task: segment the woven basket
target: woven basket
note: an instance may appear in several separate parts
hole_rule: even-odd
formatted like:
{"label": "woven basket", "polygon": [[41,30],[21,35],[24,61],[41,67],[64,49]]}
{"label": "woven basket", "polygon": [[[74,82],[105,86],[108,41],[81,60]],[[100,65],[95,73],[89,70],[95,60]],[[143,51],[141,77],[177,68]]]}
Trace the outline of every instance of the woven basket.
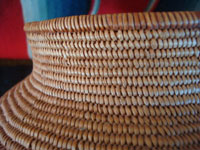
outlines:
{"label": "woven basket", "polygon": [[136,13],[105,15],[63,17],[45,21],[26,24],[24,28],[33,53],[33,71],[28,77],[11,89],[1,98],[0,113],[0,142],[5,149],[18,150],[28,149],[37,150],[55,150],[59,149],[86,150],[100,150],[157,149],[168,150],[173,149],[200,150],[200,144],[200,49],[200,18],[198,12],[165,12],[161,13]]}

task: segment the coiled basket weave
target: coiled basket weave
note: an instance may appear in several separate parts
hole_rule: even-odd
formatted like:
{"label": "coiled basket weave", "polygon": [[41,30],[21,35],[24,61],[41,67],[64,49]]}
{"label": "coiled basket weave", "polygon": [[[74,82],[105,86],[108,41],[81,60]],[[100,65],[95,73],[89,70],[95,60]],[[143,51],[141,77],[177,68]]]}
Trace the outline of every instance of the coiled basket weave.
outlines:
{"label": "coiled basket weave", "polygon": [[0,111],[0,141],[3,148],[13,150],[55,150],[59,149],[64,150],[68,149],[77,150],[120,150],[157,149],[168,150],[175,149],[200,150],[200,49],[200,18],[197,12],[159,12],[157,13],[136,13],[105,15],[63,17],[45,21],[26,24],[24,28],[33,53],[33,70],[30,75],[11,89],[1,98]]}

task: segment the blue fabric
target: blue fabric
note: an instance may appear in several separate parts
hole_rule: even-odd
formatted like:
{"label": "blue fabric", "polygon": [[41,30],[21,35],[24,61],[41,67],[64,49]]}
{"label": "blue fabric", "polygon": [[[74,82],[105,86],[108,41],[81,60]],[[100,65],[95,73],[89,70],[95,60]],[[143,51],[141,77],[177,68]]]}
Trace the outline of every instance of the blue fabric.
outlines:
{"label": "blue fabric", "polygon": [[[89,0],[21,0],[22,9],[23,11],[24,20],[25,24],[27,22],[40,21],[54,18],[68,16],[79,15],[84,14],[88,14],[90,7],[90,5],[91,1]],[[30,46],[28,44],[28,54],[30,58],[32,58],[32,54]]]}
{"label": "blue fabric", "polygon": [[48,13],[48,18],[52,18],[65,16],[78,15],[84,14],[88,14],[89,10],[90,4],[89,0],[49,0],[48,3],[47,11]]}
{"label": "blue fabric", "polygon": [[21,0],[22,7],[23,11],[24,19],[25,22],[39,21],[43,20],[50,19],[58,17],[69,16],[75,15],[88,14],[90,6],[90,0]]}

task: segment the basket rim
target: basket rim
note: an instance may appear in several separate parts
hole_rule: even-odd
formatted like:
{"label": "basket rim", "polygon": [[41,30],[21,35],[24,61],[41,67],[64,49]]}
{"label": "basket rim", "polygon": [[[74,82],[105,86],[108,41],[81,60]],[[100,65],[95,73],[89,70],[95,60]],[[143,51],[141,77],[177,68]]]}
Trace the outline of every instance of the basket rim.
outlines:
{"label": "basket rim", "polygon": [[146,12],[124,13],[109,14],[91,15],[82,15],[76,16],[60,17],[52,19],[41,21],[31,22],[24,24],[24,30],[27,32],[75,32],[86,31],[109,30],[128,30],[151,29],[158,29],[181,28],[192,28],[200,26],[200,11],[176,11],[172,12],[168,11],[169,12]]}

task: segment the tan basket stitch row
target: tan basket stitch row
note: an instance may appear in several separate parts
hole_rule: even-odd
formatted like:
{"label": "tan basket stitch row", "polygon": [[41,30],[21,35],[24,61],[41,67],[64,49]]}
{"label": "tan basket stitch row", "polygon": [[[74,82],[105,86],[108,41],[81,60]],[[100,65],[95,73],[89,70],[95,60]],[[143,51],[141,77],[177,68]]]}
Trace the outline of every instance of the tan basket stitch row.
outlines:
{"label": "tan basket stitch row", "polygon": [[[65,104],[66,102],[65,106],[69,108],[72,108],[70,107],[74,108],[73,107],[72,102],[75,102],[76,109],[84,110],[84,111],[88,110],[87,102],[84,102],[84,106],[83,103],[74,101],[66,101],[65,99]],[[45,102],[44,100],[44,102],[40,101],[40,103],[39,101],[37,105],[37,103],[35,104],[36,108],[38,104],[39,105],[41,106],[43,102],[44,105],[45,103],[47,104],[43,106],[45,106],[51,104],[51,106],[54,106],[50,103],[48,102],[50,101]],[[179,107],[181,108],[181,111],[184,115],[189,114],[190,114],[188,109],[184,109],[183,107]],[[153,116],[155,116],[155,112],[157,113],[157,115],[160,115],[157,110],[155,111],[153,110],[155,109],[151,109],[153,107],[150,107],[150,113]],[[96,111],[95,106],[94,104],[92,107],[91,103],[89,107],[91,108],[89,109],[91,112],[94,111],[96,112],[97,110]],[[169,111],[167,107],[163,108],[166,110],[164,111],[163,110],[160,112],[164,112],[166,111],[166,113],[170,116],[171,116],[171,112]],[[137,110],[133,107],[131,107],[131,108],[133,112],[133,114],[136,114],[137,116],[137,111],[134,110]],[[48,107],[47,112],[48,112],[52,111],[48,109],[50,109],[53,107]],[[176,116],[176,115],[175,111],[172,111],[174,116]],[[179,110],[178,109],[177,111],[180,116],[181,114]],[[128,107],[125,107],[126,112],[128,109]],[[66,113],[68,112],[64,111],[66,115]],[[129,115],[131,113],[126,113]],[[55,100],[58,101],[58,100],[59,99]],[[91,109],[93,107],[95,108]],[[44,110],[46,110],[45,107]],[[127,111],[129,112],[131,110]],[[108,111],[109,113],[111,112],[109,111]],[[31,95],[26,95],[29,96]],[[109,106],[108,108],[110,109]],[[170,109],[172,108],[171,106]],[[47,95],[46,97],[48,97]],[[123,110],[122,108],[121,110]],[[105,111],[105,108],[104,109]],[[118,116],[118,113],[117,114]],[[165,116],[165,113],[164,114]]]}
{"label": "tan basket stitch row", "polygon": [[[66,98],[71,99],[75,100],[73,99],[78,98],[78,95],[72,94],[66,95],[68,94],[64,94],[64,90],[63,92],[60,92],[59,95],[66,99]],[[116,105],[118,105],[122,102],[118,103],[119,101],[120,100],[116,99],[118,97],[115,97],[115,99],[109,99],[109,102],[113,102],[110,104],[115,104],[113,103],[114,101]],[[156,102],[158,101],[155,101],[149,97],[149,101],[151,105],[157,105],[160,104]],[[100,103],[104,102],[107,103],[107,100],[105,102],[103,98],[107,99],[107,96],[105,98],[104,96],[102,97],[96,97],[97,101],[98,99],[99,98],[100,98],[99,101],[100,99]],[[187,105],[188,100],[189,99],[185,97],[183,100],[186,102],[180,101],[180,104],[184,104],[185,102]],[[134,99],[133,104],[136,105],[137,105],[136,101],[137,102],[134,98],[133,101]],[[87,95],[82,95],[82,94],[79,96],[85,96],[83,97],[85,100],[86,96]],[[125,99],[128,100],[129,105],[130,103],[130,99]],[[167,100],[166,103],[167,101],[166,105],[169,104]],[[146,100],[144,101],[145,105],[147,102],[145,102]],[[196,100],[197,98],[197,102],[199,101],[197,97]],[[183,98],[179,99],[182,100],[182,99]],[[142,101],[137,101],[140,102]],[[38,98],[40,98],[39,96]]]}
{"label": "tan basket stitch row", "polygon": [[[136,105],[137,106],[138,104],[135,104],[137,102],[136,99],[133,99],[133,105]],[[120,113],[122,113],[123,116],[123,113],[125,113],[127,111],[123,110],[123,113],[120,111]],[[105,111],[104,113],[108,113],[109,112],[110,113],[110,111],[105,111],[105,109],[103,111]],[[57,97],[60,97],[61,96],[64,97],[63,95],[60,94],[59,96],[57,95]],[[119,103],[116,104],[116,105],[119,105]],[[72,97],[68,99],[72,99]],[[117,112],[114,112],[118,114],[119,112],[118,113]],[[159,102],[157,103],[158,106]],[[140,106],[141,104],[138,105]],[[66,98],[67,96],[65,96]],[[106,97],[105,99],[107,99]],[[126,108],[127,110],[128,108]],[[56,95],[53,95],[56,96]],[[187,101],[186,104],[187,104]],[[140,100],[138,99],[140,101]],[[103,97],[102,97],[103,98]],[[73,98],[74,99],[74,98]],[[172,100],[172,99],[171,99]],[[198,100],[199,101],[199,100]],[[91,101],[92,102],[92,101]],[[174,102],[173,103],[174,103]],[[122,107],[121,107],[122,108]],[[170,108],[171,108],[171,107]],[[129,111],[130,112],[130,111]],[[133,114],[134,114],[134,113]]]}
{"label": "tan basket stitch row", "polygon": [[[103,95],[101,98],[105,97],[106,100],[110,94],[107,93],[106,91],[98,93],[94,93],[91,91],[89,92],[82,90],[83,91],[75,90],[73,92],[72,88],[73,89],[76,89],[74,85],[74,88],[71,86],[71,91],[69,87],[68,90],[65,91],[61,89],[50,87],[52,86],[43,85],[40,83],[38,83],[33,80],[31,80],[33,84],[37,84],[34,86],[39,86],[43,91],[45,93],[48,95],[50,95],[51,92],[48,92],[54,90],[54,96],[59,97],[61,96],[62,98],[67,97],[67,91],[68,93],[68,94],[79,93],[79,95],[86,95],[86,101],[90,101],[93,102],[96,97],[96,102],[98,102],[99,99],[97,99],[99,97],[96,95]],[[171,87],[169,85],[167,90],[167,88],[162,88],[164,89],[164,93],[163,94],[167,96],[168,94],[169,98],[169,101],[171,105],[175,105],[180,100],[178,98],[175,98],[174,102],[173,99],[169,97],[171,96],[173,96],[177,97],[177,95],[173,95],[177,92],[170,91]],[[196,86],[187,86],[188,90],[189,90],[188,92],[185,90],[181,89],[180,85],[178,88],[180,88],[180,94],[177,94],[180,95],[184,95],[186,91],[189,94],[187,95],[194,94],[198,94],[199,90],[198,85],[194,85]],[[121,88],[121,91],[118,88],[118,93],[116,93],[116,95],[112,95],[112,92],[111,95],[114,96],[115,96],[116,99],[118,96],[118,102],[120,98],[123,99],[124,95],[123,96],[123,92],[125,92],[125,89]],[[135,91],[133,94],[135,98],[136,95],[140,99],[142,95],[142,89],[137,90],[134,88],[132,88],[136,90]],[[80,100],[84,100],[82,96],[82,98],[80,97],[77,97],[79,101],[79,98],[80,98]],[[160,96],[153,93],[152,93],[155,97],[156,97]],[[109,100],[115,100],[111,96]],[[153,89],[150,90],[157,90],[156,87]],[[148,97],[148,98],[152,97],[153,99],[153,97],[150,93],[150,97]],[[131,99],[131,96],[129,95],[127,95],[127,99],[130,96]],[[66,93],[66,94],[64,95],[61,93]],[[146,97],[145,94],[143,98]],[[120,105],[118,104],[120,103],[116,104],[114,105]],[[69,86],[70,88],[70,84],[68,84]],[[86,87],[85,90],[87,90]],[[197,102],[199,101],[197,100],[196,100]],[[121,104],[123,104],[122,101]],[[121,94],[119,93],[121,92]],[[83,88],[84,90],[84,87]],[[88,95],[89,94],[91,95]]]}
{"label": "tan basket stitch row", "polygon": [[[169,67],[184,67],[182,66],[188,67],[197,66],[197,68],[200,64],[198,58],[194,56],[190,57],[191,56],[183,57],[161,58],[149,59],[145,58],[137,59],[122,59],[124,60],[118,59],[106,60],[102,62],[101,60],[95,59],[97,60],[85,59],[79,59],[69,58],[67,59],[50,56],[48,58],[44,56],[33,54],[35,58],[34,59],[46,65],[57,65],[61,64],[64,66],[70,66],[71,68],[75,68],[79,67],[83,70],[85,70],[83,76],[89,76],[87,77],[99,75],[102,76],[112,76],[110,75],[118,76],[116,75],[122,76],[125,72],[125,76],[128,76],[128,74],[132,74],[136,73],[138,69],[142,71],[144,69],[156,69],[162,67],[168,68]],[[127,68],[128,68],[131,73],[128,72]],[[134,69],[132,70],[129,69]]]}
{"label": "tan basket stitch row", "polygon": [[[105,128],[104,130],[103,128],[104,133],[106,131],[107,132],[108,125],[104,124],[106,125]],[[79,123],[77,122],[77,126],[79,124],[79,127],[81,127]],[[131,126],[131,129],[135,129],[134,128],[136,129],[136,127],[132,128]],[[163,132],[165,131],[161,132],[161,134],[165,134]],[[137,133],[135,133],[137,136],[138,130]],[[181,134],[182,132],[180,133],[178,134]],[[104,129],[104,125],[103,126]],[[183,134],[184,132],[183,130],[183,132]],[[141,134],[143,134],[142,132]],[[111,126],[110,127],[111,129]],[[189,127],[189,126],[188,125],[188,127]],[[160,128],[159,129],[160,131]],[[177,127],[177,129],[178,129],[178,128]],[[114,132],[115,132],[115,131],[114,130]],[[109,131],[109,133],[110,133],[110,132]]]}
{"label": "tan basket stitch row", "polygon": [[[70,105],[69,104],[69,103],[65,106],[69,106],[67,105],[72,106]],[[77,106],[80,105],[79,103]],[[68,102],[67,100],[66,102]],[[182,103],[181,101],[180,103]],[[108,112],[110,112],[109,110]],[[33,91],[33,93],[34,93],[34,92]],[[57,100],[56,99],[56,101],[57,101]],[[199,101],[199,100],[198,99],[198,101]],[[187,103],[186,102],[186,104],[187,104]],[[87,108],[87,107],[86,106],[86,108]],[[183,112],[184,112],[184,111],[183,110]]]}
{"label": "tan basket stitch row", "polygon": [[[17,143],[21,143],[23,141],[19,141],[21,140],[25,141],[26,139],[26,142],[24,142],[24,146],[27,148],[29,148],[29,144],[31,143],[32,139],[33,138],[18,131],[20,130],[16,129],[15,129],[8,124],[10,123],[8,123],[4,120],[5,121],[1,121],[1,126],[4,130],[5,132],[6,130],[6,134],[11,138],[15,138],[11,140],[13,140],[17,142]],[[5,110],[4,106],[3,108],[2,106],[3,110],[4,110]],[[20,146],[22,147],[21,144]],[[6,111],[2,111],[4,112]],[[24,139],[21,139],[22,138]]]}
{"label": "tan basket stitch row", "polygon": [[3,129],[3,128],[0,127],[0,134],[1,132],[0,137],[0,141],[1,141],[3,145],[7,145],[5,147],[1,147],[2,150],[10,149],[15,150],[20,150],[18,149],[22,150],[25,150],[25,147],[24,147],[19,144],[15,142],[13,142],[11,138],[7,136]]}
{"label": "tan basket stitch row", "polygon": [[[42,63],[36,60],[34,60],[35,62],[34,67],[34,71],[40,74],[47,74],[47,72],[49,72],[49,76],[52,76],[56,78],[61,77],[60,80],[62,81],[66,81],[67,76],[80,76],[80,78],[84,78],[84,82],[87,84],[89,83],[89,79],[101,77],[97,76],[99,71],[100,69],[101,71],[102,72],[104,71],[99,68],[95,68],[92,70],[90,71],[94,72],[95,76],[87,77],[86,79],[85,74],[87,73],[84,73],[85,68],[79,67],[73,67],[67,66],[61,65],[63,66],[53,64],[49,65],[44,63]],[[174,75],[178,77],[184,75],[198,75],[200,70],[198,66],[186,66],[188,67],[182,66],[183,67],[178,66],[177,69],[174,65],[173,67],[161,67],[150,69],[152,68],[146,68],[140,69],[142,68],[136,69],[138,68],[133,68],[133,70],[132,70],[128,68],[124,70],[128,70],[128,75],[127,77],[130,76],[130,78],[133,78],[133,76],[138,77],[138,76],[145,77],[162,76],[160,75],[168,76],[166,75],[172,76]],[[180,81],[180,83],[181,85],[183,81]],[[112,78],[116,78],[114,77],[109,77]],[[126,75],[127,75],[127,74],[123,73]],[[90,81],[93,82],[95,81]]]}
{"label": "tan basket stitch row", "polygon": [[55,85],[60,85],[60,82],[56,82],[53,80],[49,79],[45,79],[45,83],[36,76],[36,80],[38,81],[45,86],[51,87],[52,89],[54,88],[58,91],[64,89],[65,89],[66,92],[70,92],[95,95],[103,95],[107,96],[112,95],[110,96],[126,97],[137,96],[137,94],[140,98],[143,94],[144,97],[149,97],[147,96],[153,97],[157,97],[166,95],[177,95],[175,96],[182,95],[187,95],[198,93],[200,90],[197,85],[199,85],[197,82],[196,86],[192,84],[189,82],[185,85],[180,86],[180,85],[168,84],[170,85],[153,86],[153,87],[150,85],[146,86],[141,83],[141,87],[139,84],[138,89],[136,91],[136,87],[127,85],[128,86],[121,86],[121,87],[117,85],[116,86],[112,85],[113,86],[105,85],[86,85],[82,84],[82,85],[77,84],[69,83],[62,84],[64,88],[60,88]]}
{"label": "tan basket stitch row", "polygon": [[128,49],[126,48],[121,51],[118,52],[114,50],[103,50],[101,51],[93,49],[88,49],[87,51],[81,50],[73,50],[73,49],[68,51],[68,50],[61,49],[41,48],[36,48],[32,47],[33,53],[39,55],[48,57],[52,56],[57,57],[71,58],[84,59],[119,59],[117,58],[126,59],[133,59],[146,58],[150,59],[155,58],[163,58],[168,57],[166,58],[175,57],[193,56],[199,57],[199,53],[200,53],[199,49],[197,47],[189,48],[183,48],[177,49],[179,48],[173,49],[164,49],[158,50],[160,49],[155,50],[151,49]]}
{"label": "tan basket stitch row", "polygon": [[[10,132],[11,136],[11,137],[15,137],[15,138],[14,140],[19,143],[23,143],[23,145],[27,148],[29,148],[33,146],[33,138],[28,138],[27,135],[24,134],[19,132],[19,131],[15,129],[7,123],[5,125],[3,122],[2,126],[3,125],[5,132],[6,130],[8,135]],[[22,150],[22,148],[24,149],[26,148],[23,148],[20,144]],[[49,144],[45,143],[46,144],[49,146]],[[32,134],[35,135],[37,134]],[[21,125],[20,123],[19,125]]]}
{"label": "tan basket stitch row", "polygon": [[106,15],[97,15],[91,16],[87,15],[68,17],[62,18],[58,18],[50,20],[38,22],[34,22],[25,24],[25,28],[24,26],[25,31],[37,32],[41,31],[43,32],[50,31],[48,32],[62,31],[66,31],[70,32],[75,31],[85,31],[92,30],[90,31],[99,30],[112,29],[116,30],[123,29],[127,30],[128,29],[144,29],[149,28],[147,29],[164,28],[188,28],[195,27],[199,25],[199,20],[195,12],[184,12],[186,13],[180,12],[159,12],[155,13],[135,13]]}
{"label": "tan basket stitch row", "polygon": [[[199,71],[199,68],[190,62],[190,65],[186,65],[188,61],[184,61],[186,62],[180,66],[178,65],[162,66],[145,68],[138,68],[132,67],[122,68],[124,67],[110,69],[106,68],[99,68],[79,67],[66,67],[65,71],[69,71],[66,73],[60,73],[56,71],[54,72],[52,71],[48,73],[56,78],[63,75],[63,81],[65,80],[67,76],[72,76],[83,77],[86,83],[87,82],[88,84],[88,79],[95,78],[104,78],[100,84],[104,84],[102,83],[107,80],[104,79],[112,79],[125,77],[124,78],[144,77],[157,77],[160,83],[166,82],[165,81],[160,81],[161,77],[165,78],[171,75],[173,79],[173,75],[177,76],[177,78],[183,77],[189,75],[198,75]],[[34,67],[35,71],[45,75],[46,69],[45,70],[41,72],[42,67],[39,67],[38,65]],[[75,69],[79,69],[75,71],[72,70]],[[115,81],[116,80],[112,81],[115,82]],[[176,67],[177,69],[174,68]]]}
{"label": "tan basket stitch row", "polygon": [[[107,83],[114,82],[115,85],[118,81],[118,79],[124,78],[128,80],[129,79],[130,80],[134,78],[157,78],[157,79],[161,84],[162,85],[165,80],[161,81],[160,79],[163,78],[163,79],[167,77],[175,79],[174,78],[175,75],[178,79],[178,81],[182,77],[194,75],[195,76],[199,74],[199,68],[200,67],[191,65],[189,66],[180,66],[176,67],[174,66],[170,67],[170,66],[166,67],[162,66],[163,67],[154,68],[148,67],[150,68],[143,68],[127,67],[117,69],[117,68],[110,69],[98,68],[92,68],[88,69],[88,67],[61,67],[65,69],[62,69],[62,70],[55,65],[48,65],[40,63],[37,63],[39,64],[34,66],[34,71],[45,76],[56,78],[63,77],[58,80],[66,82],[70,76],[79,78],[80,80],[82,79],[85,84],[89,84],[91,82],[96,82],[96,84],[102,84],[106,83],[105,81],[109,82]],[[52,69],[53,69],[56,68],[54,71],[48,71]],[[181,83],[185,81],[180,81],[180,85]],[[76,82],[76,80],[73,81]],[[98,81],[99,78],[99,83]]]}
{"label": "tan basket stitch row", "polygon": [[154,50],[159,49],[163,49],[182,48],[199,46],[200,42],[200,38],[191,37],[193,38],[175,39],[168,39],[164,40],[158,39],[159,40],[154,39],[142,41],[142,40],[136,41],[138,40],[131,41],[125,42],[127,41],[110,41],[102,42],[104,41],[96,42],[62,42],[56,41],[58,42],[44,41],[30,41],[30,43],[31,47],[36,48],[50,48],[59,49],[74,50],[81,49],[83,50],[87,48],[87,49],[104,50],[114,50],[133,49],[152,49]]}
{"label": "tan basket stitch row", "polygon": [[[80,76],[68,75],[64,75],[59,73],[55,73],[44,71],[42,71],[42,77],[38,76],[41,74],[41,70],[39,68],[39,71],[35,71],[34,74],[35,78],[45,85],[46,84],[50,84],[47,82],[52,82],[55,87],[59,89],[67,89],[68,84],[83,85],[90,85],[92,89],[96,91],[94,86],[105,86],[111,88],[112,86],[116,87],[117,86],[121,86],[125,87],[132,86],[138,87],[137,86],[141,87],[144,86],[148,87],[149,86],[157,87],[158,89],[163,86],[176,86],[181,85],[186,86],[189,84],[198,84],[200,80],[198,74],[191,74],[187,73],[181,76],[177,75],[179,74],[172,75],[158,74],[161,76],[150,76],[144,77],[146,76],[140,77],[141,76],[134,77],[136,76],[130,77],[113,77],[109,78],[101,77],[92,77],[88,78]],[[43,80],[45,79],[46,81]]]}
{"label": "tan basket stitch row", "polygon": [[[58,59],[62,59],[63,56],[66,61],[68,58],[83,59],[83,58],[98,59],[102,60],[103,59],[129,59],[127,58],[131,59],[148,58],[148,59],[166,57],[176,57],[193,56],[193,55],[197,57],[199,56],[199,49],[196,47],[192,47],[194,48],[182,48],[178,49],[178,48],[169,49],[163,50],[165,49],[158,50],[160,49],[155,50],[151,49],[135,49],[134,51],[131,49],[124,49],[123,51],[107,50],[98,51],[93,49],[85,51],[79,50],[71,50],[67,51],[62,49],[54,49],[52,50],[48,48],[33,48],[33,54],[37,55],[38,54],[43,54],[43,56],[49,57],[53,56]],[[46,54],[42,51],[47,50],[51,52],[54,50],[55,50],[55,52],[54,56],[53,54],[50,55]],[[56,55],[55,55],[57,52],[58,56]]]}
{"label": "tan basket stitch row", "polygon": [[30,32],[32,33],[27,33],[27,38],[28,40],[39,41],[119,41],[127,41],[132,40],[130,41],[137,40],[149,40],[153,38],[158,39],[163,39],[174,38],[178,39],[181,38],[198,37],[200,33],[198,28],[193,28],[195,29],[167,29],[161,30],[163,29],[153,30],[143,30],[145,29],[137,30],[127,30],[129,31],[123,30],[114,31],[112,30],[97,31],[79,32],[60,32],[50,33],[46,32],[44,33],[38,33]]}
{"label": "tan basket stitch row", "polygon": [[[190,114],[190,113],[185,111],[181,114],[182,113],[177,114],[180,115],[175,117],[173,116],[160,116],[155,117],[155,113],[154,116],[149,116],[148,115],[149,119],[145,116],[137,116],[139,117],[131,116],[125,116],[125,120],[123,120],[123,116],[119,115],[108,115],[108,118],[106,118],[107,115],[100,116],[100,113],[89,113],[91,116],[91,118],[87,118],[89,117],[83,115],[84,113],[89,114],[81,110],[79,111],[72,110],[71,108],[63,115],[55,115],[49,116],[52,115],[48,113],[40,110],[34,109],[34,113],[39,113],[37,112],[41,111],[41,116],[39,116],[34,124],[36,124],[41,118],[41,122],[43,120],[54,123],[66,124],[70,126],[70,121],[74,121],[72,125],[76,122],[75,126],[80,128],[86,128],[91,129],[91,123],[94,122],[93,126],[94,130],[98,126],[94,124],[102,122],[103,123],[108,122],[111,124],[118,125],[126,127],[127,125],[131,127],[130,125],[132,124],[139,125],[139,124],[144,125],[144,124],[148,125],[152,125],[152,127],[157,125],[161,126],[163,125],[167,126],[167,125],[171,126],[172,124],[176,126],[180,124],[185,125],[183,124],[196,123],[198,122],[198,114],[196,118],[192,117],[191,117],[189,121],[187,120]],[[29,123],[33,123],[34,120],[27,116],[26,115],[25,122]],[[88,122],[88,128],[87,126],[87,122],[90,119],[94,120]],[[71,117],[67,117],[64,115],[70,115],[71,113]],[[140,120],[144,117],[145,121]],[[172,121],[168,119],[172,117]],[[166,109],[166,110],[170,112],[167,113],[171,113],[170,111]],[[46,123],[44,122],[45,124],[42,125],[46,126]],[[114,120],[111,120],[113,116]],[[83,126],[85,123],[86,127]],[[53,126],[49,126],[50,124],[47,126],[51,127]],[[179,121],[177,123],[176,119],[177,120]],[[96,120],[95,122],[95,118],[96,116]],[[77,121],[73,120],[77,119]],[[58,120],[53,120],[56,119]]]}
{"label": "tan basket stitch row", "polygon": [[[24,123],[20,123],[20,119],[19,121],[16,117],[15,119],[13,118],[14,114],[9,111],[9,112],[5,110],[11,110],[7,105],[9,105],[4,103],[5,105],[2,105],[8,108],[6,109],[3,109],[7,115],[9,117],[6,117],[11,119],[10,122],[11,124],[17,128],[22,131],[25,129],[23,128],[25,125]],[[40,136],[36,133],[33,133],[30,135],[36,138],[39,138],[37,137]],[[19,132],[15,130],[16,131],[9,131],[8,129],[8,132],[12,134],[13,133],[17,133],[15,134],[20,133]],[[33,138],[31,138],[29,142],[30,143],[30,144],[26,145],[28,146],[27,149],[31,144],[30,142],[31,142]],[[19,139],[18,138],[16,135],[14,136],[10,136],[12,137],[16,137],[16,140],[21,140]],[[38,132],[40,131],[39,127],[38,130],[36,129],[34,129],[35,132],[38,131]],[[10,102],[11,106],[13,106],[12,103],[11,104]],[[15,112],[13,112],[16,114],[19,114]],[[39,137],[40,138],[45,138],[43,137]],[[11,109],[13,110],[17,110],[15,109]],[[24,142],[27,143],[27,142],[28,141]],[[56,146],[56,145],[57,144],[53,145]],[[13,123],[15,124],[12,124]],[[27,135],[26,136],[27,138]]]}
{"label": "tan basket stitch row", "polygon": [[[35,106],[36,108],[40,107],[39,108],[43,106],[43,107],[47,107],[48,108],[44,108],[41,110],[46,110],[48,113],[53,112],[51,113],[55,112],[57,110],[53,109],[55,110],[52,112],[52,108],[54,108],[56,107],[51,107],[50,108],[50,104],[46,103],[46,105],[44,102],[40,101],[39,103],[38,101],[38,105],[36,102]],[[177,110],[177,114],[180,116],[183,115],[187,115],[185,114],[189,115],[190,114],[188,110],[187,109],[185,110],[181,107],[180,106],[181,110],[178,110],[178,108],[175,110]],[[129,117],[130,115],[130,111],[128,107],[125,107],[125,110],[121,109],[124,107],[119,107],[122,114],[122,116],[125,112],[126,110],[126,113]],[[134,116],[138,114],[137,111],[137,106],[135,109],[132,105],[131,107],[132,111]],[[149,107],[150,109],[150,111],[149,113],[154,116],[155,116],[155,111],[152,109],[152,112],[151,109],[154,107]],[[171,116],[171,114],[168,109],[169,108],[165,107],[167,115]],[[85,111],[86,111],[85,108],[81,107],[82,108],[77,108],[75,109],[79,109]],[[75,102],[78,104],[76,104],[77,106],[82,105],[84,105],[78,102]],[[147,112],[146,109],[147,108],[145,105],[144,110],[146,112]],[[92,109],[88,112],[91,112],[95,110],[96,109]],[[157,115],[160,115],[160,113],[158,113],[157,109],[156,111]],[[70,104],[68,107],[70,110],[71,106],[71,105]],[[162,112],[161,113],[163,112],[163,115],[165,115],[164,111],[160,111]],[[66,110],[65,114],[69,113]],[[116,109],[117,109],[117,107],[113,107]],[[142,106],[141,108],[139,108],[141,111]],[[176,116],[176,112],[174,115]],[[107,107],[110,109],[112,108]],[[194,113],[195,112],[191,113],[194,114]],[[118,115],[118,114],[119,113],[115,114]],[[46,106],[48,106],[49,104],[49,107]],[[173,107],[168,107],[171,108]],[[69,102],[67,103],[69,104]],[[51,106],[53,106],[52,104]],[[38,117],[40,117],[39,115]],[[105,111],[105,108],[104,109]]]}
{"label": "tan basket stitch row", "polygon": [[[53,95],[57,97],[62,96],[60,97],[67,99],[65,98],[76,100],[76,98],[80,98],[85,101],[95,102],[102,104],[100,103],[104,102],[102,103],[106,103],[110,102],[110,104],[114,104],[115,102],[115,105],[125,104],[123,103],[127,101],[127,102],[130,106],[132,100],[133,105],[138,105],[139,103],[139,105],[143,104],[143,103],[140,99],[140,97],[138,97],[138,103],[136,98],[132,98],[130,99],[127,97],[126,101],[121,101],[119,96],[119,98],[116,97],[114,98],[110,96],[110,97],[105,96],[97,97],[99,96],[94,97],[96,98],[96,101],[94,101],[94,98],[91,99],[91,100],[87,98],[91,98],[91,97],[85,94],[84,96],[84,94],[76,95],[79,93],[75,94],[68,94],[63,91],[65,90],[61,90],[61,91],[57,93],[59,95]],[[182,104],[187,104],[190,100],[191,98],[188,99],[186,95],[186,97],[180,98],[181,99],[177,98],[176,97],[177,102],[180,102]],[[155,101],[153,98],[149,97],[148,100],[152,106],[153,105],[159,105],[159,101]],[[169,105],[169,101],[167,100],[164,101],[166,102],[165,105]],[[199,103],[199,99],[197,96],[196,99],[195,97],[197,103],[198,101]],[[147,100],[145,99],[144,99],[144,104],[148,103],[146,102]],[[107,100],[106,99],[109,98],[109,101]],[[161,103],[162,106],[164,103]],[[48,93],[49,92],[45,93],[48,94]],[[43,87],[45,87],[44,85]],[[142,97],[144,98],[146,97]],[[193,97],[192,99],[194,99]],[[161,100],[160,102],[162,102]],[[82,97],[79,97],[80,96]],[[105,99],[105,102],[104,100]]]}

